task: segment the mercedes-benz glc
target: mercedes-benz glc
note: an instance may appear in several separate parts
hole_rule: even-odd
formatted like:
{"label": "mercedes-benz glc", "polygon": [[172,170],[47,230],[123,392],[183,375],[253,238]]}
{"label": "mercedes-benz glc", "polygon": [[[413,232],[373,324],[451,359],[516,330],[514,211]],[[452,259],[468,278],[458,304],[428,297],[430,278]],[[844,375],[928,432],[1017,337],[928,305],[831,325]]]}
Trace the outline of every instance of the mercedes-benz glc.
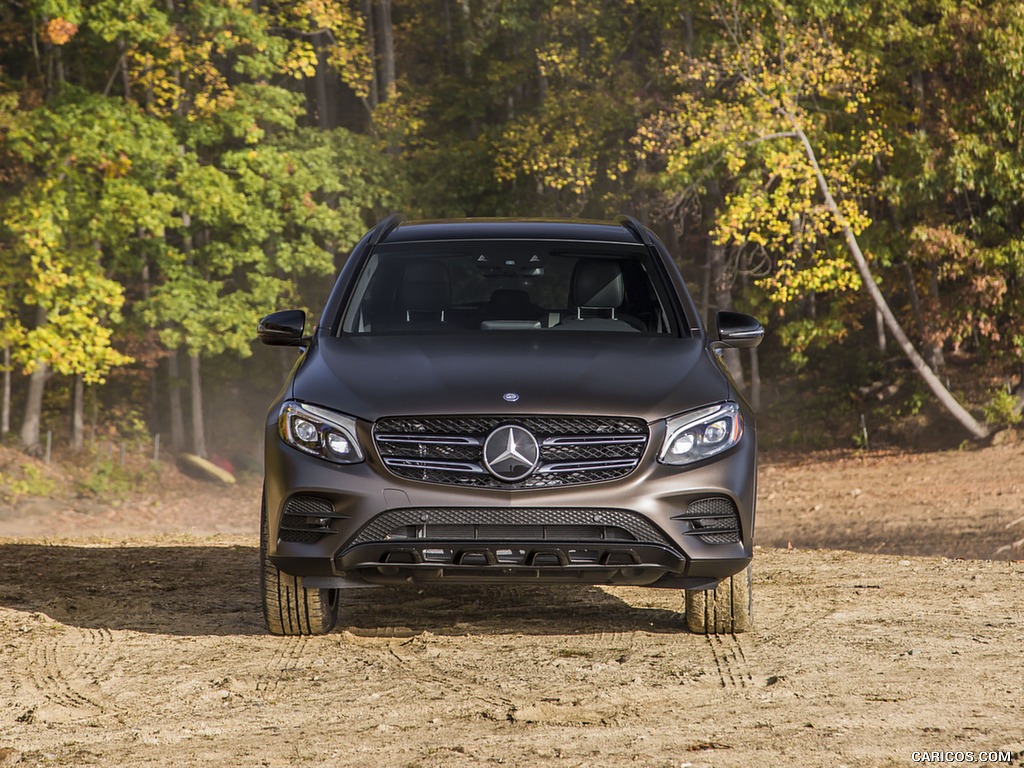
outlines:
{"label": "mercedes-benz glc", "polygon": [[719,311],[706,328],[666,247],[647,228],[628,216],[609,222],[566,220],[470,220],[407,222],[393,216],[373,228],[353,249],[314,328],[307,334],[302,310],[279,311],[261,320],[258,337],[266,344],[302,347],[302,354],[267,417],[261,547],[263,602],[267,628],[277,634],[317,634],[329,631],[337,619],[338,589],[354,585],[414,585],[428,583],[504,583],[636,585],[687,590],[687,623],[695,632],[742,632],[750,623],[750,581],[756,485],[756,436],[753,415],[718,359],[721,348],[754,346],[762,339],[763,327],[750,316]]}

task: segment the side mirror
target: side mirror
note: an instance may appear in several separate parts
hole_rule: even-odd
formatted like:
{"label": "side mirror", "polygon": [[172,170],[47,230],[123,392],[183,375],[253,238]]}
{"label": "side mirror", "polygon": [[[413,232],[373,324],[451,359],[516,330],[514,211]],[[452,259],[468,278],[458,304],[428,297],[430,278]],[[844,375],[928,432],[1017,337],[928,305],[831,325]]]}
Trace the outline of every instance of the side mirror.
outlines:
{"label": "side mirror", "polygon": [[716,313],[713,341],[732,348],[752,348],[758,346],[762,340],[765,332],[764,328],[758,320],[746,314],[723,310]]}
{"label": "side mirror", "polygon": [[271,346],[302,346],[306,340],[302,337],[305,325],[305,312],[301,310],[285,310],[270,314],[260,320],[257,331],[258,337],[263,344]]}

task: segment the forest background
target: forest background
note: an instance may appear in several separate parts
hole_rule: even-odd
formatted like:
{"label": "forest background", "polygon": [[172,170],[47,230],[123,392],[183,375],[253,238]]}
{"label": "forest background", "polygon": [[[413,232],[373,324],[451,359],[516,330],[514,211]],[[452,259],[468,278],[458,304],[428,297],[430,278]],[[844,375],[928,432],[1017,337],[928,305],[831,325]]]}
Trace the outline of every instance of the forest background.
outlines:
{"label": "forest background", "polygon": [[[319,309],[337,269],[368,227],[393,210],[410,217],[635,215],[655,229],[672,251],[704,313],[733,308],[758,315],[769,329],[764,346],[727,362],[761,415],[761,442],[770,448],[947,447],[1020,422],[1024,390],[1024,7],[1015,0],[823,0],[730,2],[477,0],[7,0],[0,9],[0,433],[4,442],[38,454],[48,434],[69,455],[115,440],[149,450],[158,433],[169,450],[256,460],[265,407],[294,360],[293,353],[254,346],[256,321],[277,308]],[[892,336],[897,326],[920,353],[923,365],[984,427],[973,432],[947,416]]]}

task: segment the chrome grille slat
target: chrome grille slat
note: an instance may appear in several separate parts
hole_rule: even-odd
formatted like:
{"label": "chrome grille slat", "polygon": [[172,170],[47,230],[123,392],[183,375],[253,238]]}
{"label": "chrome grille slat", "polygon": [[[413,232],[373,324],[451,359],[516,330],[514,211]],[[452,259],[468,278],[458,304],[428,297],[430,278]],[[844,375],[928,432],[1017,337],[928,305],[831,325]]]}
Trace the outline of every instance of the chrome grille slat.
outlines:
{"label": "chrome grille slat", "polygon": [[695,530],[684,532],[684,535],[689,536],[723,535],[739,535],[739,528],[729,527],[727,528],[708,528]]}
{"label": "chrome grille slat", "polygon": [[[647,424],[641,419],[621,417],[567,416],[482,416],[391,417],[378,420],[374,427],[374,442],[384,464],[392,473],[405,478],[442,484],[510,490],[564,486],[608,481],[624,477],[635,470],[647,446],[649,436]],[[535,437],[540,448],[539,464],[533,473],[520,481],[508,482],[497,478],[487,471],[483,462],[483,446],[488,434],[502,425],[520,425]]]}
{"label": "chrome grille slat", "polygon": [[588,437],[579,436],[569,437],[552,437],[546,438],[543,442],[543,446],[572,446],[595,445],[612,445],[646,443],[646,437],[641,435],[619,436],[599,436]]}
{"label": "chrome grille slat", "polygon": [[633,459],[615,461],[591,461],[552,463],[541,466],[537,471],[541,473],[563,473],[579,471],[624,469],[633,470],[637,465],[639,460]]}
{"label": "chrome grille slat", "polygon": [[677,515],[672,519],[685,520],[693,520],[697,519],[704,520],[724,520],[735,521],[735,516],[734,512],[729,514],[697,514]]}
{"label": "chrome grille slat", "polygon": [[481,441],[474,437],[442,435],[414,435],[392,434],[382,434],[374,436],[378,442],[395,443],[404,443],[459,446],[478,446],[482,445]]}
{"label": "chrome grille slat", "polygon": [[402,458],[387,458],[383,460],[387,467],[394,469],[434,470],[448,472],[473,473],[483,473],[486,471],[480,466],[475,464],[456,462],[449,462],[434,460],[425,460]]}

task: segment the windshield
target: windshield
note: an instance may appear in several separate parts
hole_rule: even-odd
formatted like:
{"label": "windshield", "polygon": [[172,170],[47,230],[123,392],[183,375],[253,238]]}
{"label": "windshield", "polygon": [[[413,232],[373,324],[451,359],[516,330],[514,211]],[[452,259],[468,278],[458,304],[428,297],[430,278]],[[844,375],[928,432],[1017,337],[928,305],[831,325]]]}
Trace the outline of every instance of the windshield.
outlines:
{"label": "windshield", "polygon": [[343,313],[342,334],[449,333],[508,331],[539,332],[576,331],[677,335],[678,324],[661,274],[644,248],[619,245],[586,244],[577,246],[563,242],[504,241],[420,243],[378,246],[363,265]]}

